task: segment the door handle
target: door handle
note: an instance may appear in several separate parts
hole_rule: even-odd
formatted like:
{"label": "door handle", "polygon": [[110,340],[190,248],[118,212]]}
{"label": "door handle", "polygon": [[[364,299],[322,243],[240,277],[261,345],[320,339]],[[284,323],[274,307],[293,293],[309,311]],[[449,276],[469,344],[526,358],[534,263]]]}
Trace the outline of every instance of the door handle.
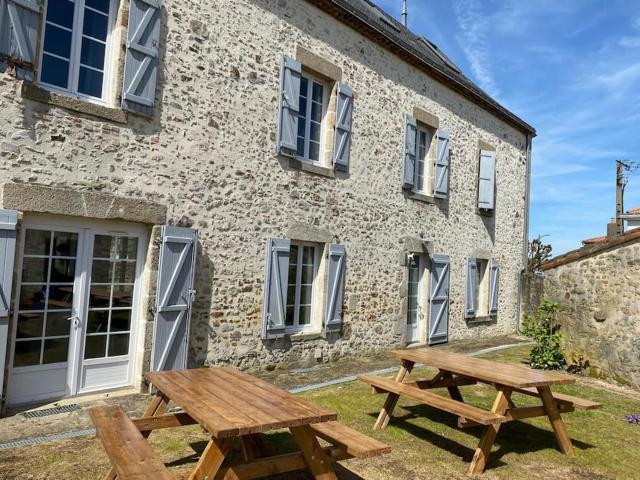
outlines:
{"label": "door handle", "polygon": [[77,316],[71,316],[66,319],[71,322],[76,329],[80,324],[80,318]]}

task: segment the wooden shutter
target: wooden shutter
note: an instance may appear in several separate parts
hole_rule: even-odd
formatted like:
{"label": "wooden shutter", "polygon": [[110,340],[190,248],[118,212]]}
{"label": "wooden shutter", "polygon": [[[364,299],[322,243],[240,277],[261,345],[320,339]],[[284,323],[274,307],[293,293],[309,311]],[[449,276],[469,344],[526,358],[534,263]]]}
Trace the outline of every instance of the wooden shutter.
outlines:
{"label": "wooden shutter", "polygon": [[499,265],[496,259],[492,259],[490,265],[490,286],[489,309],[489,313],[493,315],[493,314],[497,314],[498,310],[499,280]]}
{"label": "wooden shutter", "polygon": [[481,150],[480,155],[478,186],[478,208],[485,210],[493,210],[495,202],[495,180],[496,154],[492,151]]}
{"label": "wooden shutter", "polygon": [[263,338],[275,338],[284,335],[285,330],[289,261],[289,257],[291,244],[290,240],[273,238],[267,239],[264,293],[263,322]]}
{"label": "wooden shutter", "polygon": [[351,133],[353,108],[353,90],[347,85],[339,83],[337,89],[336,123],[335,128],[335,142],[333,159],[334,169],[339,171],[348,172],[349,166],[351,142],[352,131]]}
{"label": "wooden shutter", "polygon": [[450,261],[448,256],[440,255],[434,255],[431,259],[430,298],[429,324],[428,331],[428,342],[430,345],[440,343],[448,342],[449,304]]}
{"label": "wooden shutter", "polygon": [[417,131],[417,123],[415,118],[409,115],[405,115],[405,140],[403,166],[403,188],[413,190],[415,189],[417,180],[416,171],[416,157],[417,153],[416,149]]}
{"label": "wooden shutter", "polygon": [[17,79],[35,81],[35,64],[37,48],[38,34],[41,18],[40,0],[0,0],[0,73],[4,73],[8,66],[15,66]]}
{"label": "wooden shutter", "polygon": [[197,244],[197,231],[192,229],[168,226],[162,227],[158,272],[158,279],[156,297],[156,307],[152,361],[152,371],[186,369],[187,365],[189,331],[192,305],[195,296],[194,285],[195,263]]}
{"label": "wooden shutter", "polygon": [[0,390],[4,382],[4,374],[5,368],[6,350],[8,342],[8,324],[12,294],[12,285],[15,253],[16,251],[16,239],[18,215],[18,211],[0,209]]}
{"label": "wooden shutter", "polygon": [[339,331],[342,325],[346,266],[346,251],[344,245],[336,244],[329,244],[328,266],[327,299],[325,326],[327,331]]}
{"label": "wooden shutter", "polygon": [[131,0],[129,6],[129,15],[125,62],[122,106],[125,110],[149,116],[154,114],[161,23],[161,8],[159,0]]}
{"label": "wooden shutter", "polygon": [[450,162],[450,142],[449,133],[443,129],[438,129],[436,133],[436,157],[434,179],[434,196],[442,199],[447,198],[449,190]]}
{"label": "wooden shutter", "polygon": [[292,156],[296,156],[297,146],[299,103],[302,65],[299,62],[283,54],[281,68],[279,104],[278,111],[277,140],[276,150],[277,154]]}
{"label": "wooden shutter", "polygon": [[472,257],[467,259],[465,289],[465,319],[474,318],[476,315],[476,311],[475,307],[477,299],[475,298],[477,277],[476,273],[477,269],[476,259]]}

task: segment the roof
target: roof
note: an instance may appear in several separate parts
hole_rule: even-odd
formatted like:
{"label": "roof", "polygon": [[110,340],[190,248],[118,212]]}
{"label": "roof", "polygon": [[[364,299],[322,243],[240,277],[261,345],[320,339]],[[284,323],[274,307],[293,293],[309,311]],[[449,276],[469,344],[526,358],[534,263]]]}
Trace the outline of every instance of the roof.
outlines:
{"label": "roof", "polygon": [[541,269],[545,271],[583,259],[605,251],[614,249],[640,240],[640,229],[634,229],[624,234],[612,237],[605,237],[605,240],[591,244],[588,244],[580,248],[556,257],[542,265]]}
{"label": "roof", "polygon": [[640,215],[640,208],[636,208],[627,211],[626,214],[631,215]]}
{"label": "roof", "polygon": [[496,116],[524,133],[537,134],[533,127],[501,105],[463,74],[457,66],[431,41],[412,32],[396,19],[389,15],[369,0],[306,0],[310,3],[348,25],[395,54],[410,64],[415,66]]}
{"label": "roof", "polygon": [[582,244],[585,245],[590,245],[602,242],[607,240],[608,237],[604,236],[598,236],[600,237],[595,237],[587,239],[582,240]]}

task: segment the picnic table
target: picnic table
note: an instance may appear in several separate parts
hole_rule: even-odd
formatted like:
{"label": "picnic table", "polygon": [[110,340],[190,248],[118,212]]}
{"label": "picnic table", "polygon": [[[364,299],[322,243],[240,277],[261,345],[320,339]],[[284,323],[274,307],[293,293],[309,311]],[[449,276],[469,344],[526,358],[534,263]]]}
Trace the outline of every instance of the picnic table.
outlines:
{"label": "picnic table", "polygon": [[[175,478],[153,451],[147,440],[153,430],[197,424],[210,436],[210,440],[192,472],[185,477],[191,480],[238,479],[250,479],[308,468],[316,479],[328,480],[336,478],[333,468],[333,462],[355,457],[366,458],[391,451],[388,446],[338,422],[336,413],[299,398],[269,383],[231,368],[208,368],[177,371],[154,372],[144,375],[157,391],[141,418],[130,419],[119,406],[95,407],[90,413],[98,434],[113,466],[104,479],[151,479],[166,480]],[[300,450],[299,452],[272,455],[262,435],[267,431],[288,428]],[[223,464],[235,441],[241,444],[244,461],[231,465]],[[169,401],[180,407],[181,411],[167,414]],[[320,447],[319,437],[329,443],[329,447]]]}
{"label": "picnic table", "polygon": [[[458,426],[462,428],[484,426],[484,431],[467,472],[471,476],[483,472],[501,424],[521,419],[544,416],[548,417],[561,450],[564,454],[572,454],[573,447],[561,414],[572,412],[576,409],[599,409],[601,404],[551,391],[551,386],[571,384],[576,381],[569,376],[559,373],[535,370],[519,365],[509,365],[434,348],[398,350],[388,353],[401,360],[401,368],[394,380],[364,374],[358,378],[371,385],[375,393],[388,393],[387,398],[373,429],[382,429],[387,426],[400,395],[404,395],[432,407],[458,416]],[[465,403],[459,387],[479,383],[491,385],[496,389],[496,397],[490,411]],[[435,376],[428,379],[410,380],[409,375],[416,364],[422,364],[439,370]],[[517,407],[512,398],[513,392],[539,398],[542,404],[538,406]],[[427,390],[446,387],[449,397],[444,397]]]}

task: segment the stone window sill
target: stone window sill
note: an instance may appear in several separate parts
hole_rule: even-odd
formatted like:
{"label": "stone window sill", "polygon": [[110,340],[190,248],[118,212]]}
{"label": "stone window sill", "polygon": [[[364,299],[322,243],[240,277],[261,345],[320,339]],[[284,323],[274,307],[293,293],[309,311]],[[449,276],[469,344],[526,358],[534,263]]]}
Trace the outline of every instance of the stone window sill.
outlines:
{"label": "stone window sill", "polygon": [[495,315],[482,315],[484,316],[479,316],[472,318],[467,321],[470,324],[476,324],[489,323],[494,321],[495,319]]}
{"label": "stone window sill", "polygon": [[28,99],[80,113],[96,117],[116,123],[123,124],[127,124],[127,114],[124,110],[95,104],[68,96],[49,91],[30,83],[22,83],[22,97]]}
{"label": "stone window sill", "polygon": [[432,204],[436,204],[437,200],[437,198],[436,197],[427,195],[413,191],[409,190],[406,190],[406,194],[408,198],[426,203]]}
{"label": "stone window sill", "polygon": [[293,169],[331,178],[336,178],[335,171],[331,168],[321,166],[312,164],[308,162],[299,159],[289,158],[289,167]]}
{"label": "stone window sill", "polygon": [[325,339],[325,336],[323,332],[299,332],[295,333],[288,334],[290,340],[292,343],[299,342],[315,340]]}

